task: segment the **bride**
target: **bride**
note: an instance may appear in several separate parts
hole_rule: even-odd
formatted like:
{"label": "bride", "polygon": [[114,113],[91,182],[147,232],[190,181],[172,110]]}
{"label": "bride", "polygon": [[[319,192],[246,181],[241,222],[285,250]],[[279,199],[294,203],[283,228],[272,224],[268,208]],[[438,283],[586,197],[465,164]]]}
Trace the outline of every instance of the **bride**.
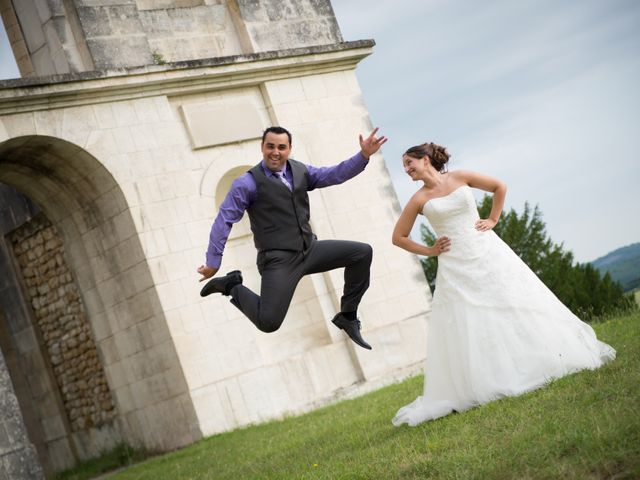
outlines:
{"label": "bride", "polygon": [[[393,244],[410,252],[426,256],[439,256],[436,284],[428,326],[424,392],[415,401],[399,410],[393,420],[395,426],[406,423],[412,426],[504,397],[518,395],[545,385],[549,380],[583,369],[594,369],[615,358],[615,350],[597,339],[592,328],[578,318],[558,300],[527,266],[492,230],[500,218],[507,190],[506,185],[498,179],[468,171],[445,171],[449,156],[445,148],[431,142],[408,149],[403,156],[404,169],[413,181],[423,181],[423,186],[411,197],[393,231]],[[426,216],[437,235],[436,243],[430,247],[411,241],[409,234],[419,213]],[[471,187],[494,193],[489,218],[480,220]]]}

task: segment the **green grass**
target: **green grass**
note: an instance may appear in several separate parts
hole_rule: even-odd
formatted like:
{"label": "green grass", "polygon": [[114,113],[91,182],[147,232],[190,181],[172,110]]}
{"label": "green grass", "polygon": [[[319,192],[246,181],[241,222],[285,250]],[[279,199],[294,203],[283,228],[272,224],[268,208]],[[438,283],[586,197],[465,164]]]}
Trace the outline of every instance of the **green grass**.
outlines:
{"label": "green grass", "polygon": [[120,445],[112,450],[104,454],[99,458],[84,462],[72,469],[57,474],[50,477],[54,480],[81,480],[93,478],[99,475],[136,462],[144,460],[148,455],[142,451],[135,451],[127,445]]}
{"label": "green grass", "polygon": [[398,407],[410,402],[421,392],[423,379],[416,377],[356,399],[342,402],[302,416],[264,424],[210,437],[183,449],[136,464],[112,476],[109,480],[160,479],[422,479],[640,479],[640,313],[636,312],[593,325],[599,337],[617,349],[618,359],[596,371],[584,371],[558,380],[543,389],[515,398],[508,398],[415,427],[393,427],[390,422]]}

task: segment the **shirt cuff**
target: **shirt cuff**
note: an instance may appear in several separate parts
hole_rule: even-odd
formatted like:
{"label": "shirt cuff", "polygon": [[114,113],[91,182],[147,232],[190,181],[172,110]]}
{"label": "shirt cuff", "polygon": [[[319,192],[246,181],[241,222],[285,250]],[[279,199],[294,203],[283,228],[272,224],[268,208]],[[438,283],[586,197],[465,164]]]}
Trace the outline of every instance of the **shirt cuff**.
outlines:
{"label": "shirt cuff", "polygon": [[221,265],[222,255],[218,254],[211,254],[207,253],[206,256],[206,265],[211,268],[219,269],[220,265]]}
{"label": "shirt cuff", "polygon": [[365,165],[369,163],[370,157],[369,158],[365,157],[362,151],[358,151],[356,155],[355,156],[359,157],[359,158]]}

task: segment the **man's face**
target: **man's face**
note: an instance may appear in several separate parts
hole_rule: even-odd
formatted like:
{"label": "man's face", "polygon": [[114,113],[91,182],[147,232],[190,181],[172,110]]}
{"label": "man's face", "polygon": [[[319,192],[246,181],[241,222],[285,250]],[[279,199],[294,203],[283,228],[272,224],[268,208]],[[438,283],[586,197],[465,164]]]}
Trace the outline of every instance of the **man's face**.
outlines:
{"label": "man's face", "polygon": [[261,149],[266,166],[272,171],[279,171],[283,169],[289,157],[291,150],[291,146],[286,133],[278,134],[272,132],[268,132],[261,146]]}

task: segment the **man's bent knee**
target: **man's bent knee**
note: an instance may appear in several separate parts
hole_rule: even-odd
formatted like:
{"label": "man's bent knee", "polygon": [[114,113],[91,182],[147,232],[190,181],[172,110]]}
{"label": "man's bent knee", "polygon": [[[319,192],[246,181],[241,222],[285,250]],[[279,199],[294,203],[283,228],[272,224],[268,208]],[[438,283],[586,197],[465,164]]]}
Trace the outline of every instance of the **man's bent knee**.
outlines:
{"label": "man's bent knee", "polygon": [[362,258],[365,259],[371,260],[373,255],[373,251],[372,247],[368,244],[367,244],[362,243],[360,249]]}
{"label": "man's bent knee", "polygon": [[260,331],[267,333],[273,333],[279,329],[283,322],[284,318],[274,317],[270,317],[272,318],[261,319],[257,326]]}

